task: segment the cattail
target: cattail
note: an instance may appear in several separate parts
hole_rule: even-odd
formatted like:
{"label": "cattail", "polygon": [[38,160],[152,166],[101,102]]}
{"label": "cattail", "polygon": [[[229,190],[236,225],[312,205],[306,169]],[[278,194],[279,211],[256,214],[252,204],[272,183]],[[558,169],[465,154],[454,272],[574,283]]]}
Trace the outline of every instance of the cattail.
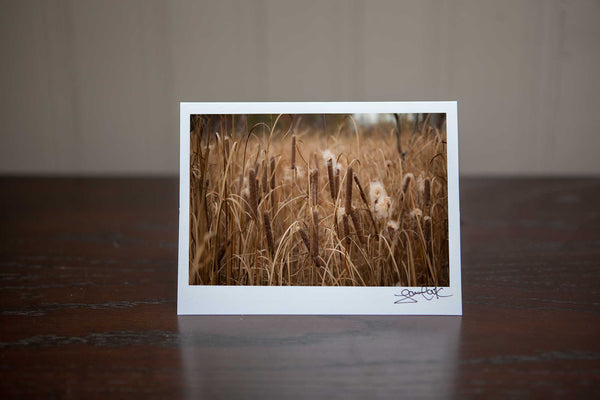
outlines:
{"label": "cattail", "polygon": [[270,160],[270,171],[271,175],[270,184],[270,189],[273,190],[275,189],[276,177],[276,170],[275,172],[276,164],[275,157],[271,157]]}
{"label": "cattail", "polygon": [[398,232],[399,226],[398,222],[394,221],[388,221],[388,223],[386,225],[388,233],[390,239],[393,243],[397,230]]}
{"label": "cattail", "polygon": [[272,230],[270,217],[267,211],[266,210],[263,214],[263,218],[265,234],[267,240],[268,250],[273,258],[275,254],[274,247],[273,233]]}
{"label": "cattail", "polygon": [[311,251],[311,247],[309,239],[306,231],[304,228],[300,228],[298,231],[300,235],[302,240],[306,247],[309,252]]}
{"label": "cattail", "polygon": [[[313,255],[313,247],[311,247],[311,244],[309,240],[308,235],[305,229],[303,228],[302,228],[298,230],[301,237],[301,238],[305,245],[307,249],[311,254],[311,257],[316,267],[323,266],[324,266],[318,256],[318,247],[317,248],[317,256]],[[318,236],[316,241],[317,247],[318,245]]]}
{"label": "cattail", "polygon": [[261,184],[263,193],[264,194],[266,195],[268,192],[268,170],[266,161],[263,161],[262,165],[263,169],[262,180]]}
{"label": "cattail", "polygon": [[353,175],[353,171],[352,167],[348,167],[346,179],[345,205],[345,209],[347,214],[351,213],[352,209],[352,187]]}
{"label": "cattail", "polygon": [[346,243],[346,247],[349,248],[350,244],[350,231],[349,226],[348,215],[346,214],[344,214],[342,219],[343,221],[343,226]]}
{"label": "cattail", "polygon": [[315,168],[318,172],[319,168],[318,157],[316,152],[314,152],[313,156]]}
{"label": "cattail", "polygon": [[291,168],[293,171],[296,167],[295,163],[296,161],[296,138],[295,134],[292,135],[291,154]]}
{"label": "cattail", "polygon": [[411,227],[414,232],[418,234],[418,230],[419,222],[422,216],[422,212],[420,209],[416,208],[411,211],[409,215],[411,219]]}
{"label": "cattail", "polygon": [[334,179],[333,170],[332,160],[328,158],[327,163],[327,168],[329,183],[330,192],[332,200],[335,201],[336,196],[335,183]]}
{"label": "cattail", "polygon": [[423,202],[426,210],[427,210],[430,204],[431,196],[431,181],[429,177],[428,177],[424,179],[423,184],[423,188],[422,192]]}
{"label": "cattail", "polygon": [[423,227],[424,235],[426,243],[430,243],[431,241],[432,227],[432,221],[431,217],[427,216],[426,215],[423,219]]}
{"label": "cattail", "polygon": [[360,242],[364,244],[364,240],[362,224],[360,220],[359,216],[356,210],[351,208],[350,212],[350,216],[352,219],[353,224],[357,235],[360,241]]}
{"label": "cattail", "polygon": [[257,219],[257,211],[258,207],[257,196],[257,188],[256,171],[252,168],[250,168],[249,171],[248,184],[249,182],[249,204],[251,211],[252,216]]}
{"label": "cattail", "polygon": [[401,188],[403,193],[406,193],[409,187],[411,182],[414,178],[414,175],[411,173],[407,173],[404,177],[401,184]]}
{"label": "cattail", "polygon": [[319,173],[318,169],[314,169],[310,171],[310,189],[312,205],[314,207],[317,205],[318,201],[318,185]]}
{"label": "cattail", "polygon": [[323,158],[323,160],[327,166],[327,174],[329,178],[329,190],[332,194],[330,198],[335,199],[337,192],[337,188],[335,183],[334,172],[338,170],[339,166],[335,157],[335,155],[331,150],[327,149],[322,152],[321,155]]}
{"label": "cattail", "polygon": [[323,151],[322,151],[321,155],[322,155],[323,160],[326,164],[329,160],[332,160],[335,168],[336,159],[334,154],[331,150],[327,149]]}
{"label": "cattail", "polygon": [[421,209],[417,208],[415,208],[411,211],[411,215],[415,218],[419,219],[420,220],[423,214]]}
{"label": "cattail", "polygon": [[336,197],[339,191],[340,171],[340,167],[339,162],[337,165],[336,163],[335,174],[335,179],[334,183],[335,183],[334,187],[334,191],[336,195]]}
{"label": "cattail", "polygon": [[318,224],[318,212],[315,208],[312,213],[313,221],[312,241],[311,242],[311,255],[313,258],[317,258],[319,253],[319,247]]}

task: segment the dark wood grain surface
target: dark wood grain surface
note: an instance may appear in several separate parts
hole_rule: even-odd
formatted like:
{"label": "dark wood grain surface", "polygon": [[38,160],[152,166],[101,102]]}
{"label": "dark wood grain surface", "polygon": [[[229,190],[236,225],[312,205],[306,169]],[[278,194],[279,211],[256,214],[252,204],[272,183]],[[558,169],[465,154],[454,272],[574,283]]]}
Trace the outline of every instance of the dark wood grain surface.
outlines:
{"label": "dark wood grain surface", "polygon": [[277,398],[411,398],[597,398],[600,388],[600,179],[462,179],[461,190],[464,316],[456,317],[268,316],[176,317],[176,297],[178,186],[177,179],[76,179],[0,178],[0,398]]}

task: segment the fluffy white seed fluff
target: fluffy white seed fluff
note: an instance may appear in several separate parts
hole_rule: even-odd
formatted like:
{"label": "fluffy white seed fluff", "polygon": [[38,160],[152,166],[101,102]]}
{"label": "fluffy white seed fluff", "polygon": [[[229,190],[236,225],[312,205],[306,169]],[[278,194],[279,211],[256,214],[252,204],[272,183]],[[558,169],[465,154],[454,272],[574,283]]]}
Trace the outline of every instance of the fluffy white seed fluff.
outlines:
{"label": "fluffy white seed fluff", "polygon": [[423,214],[421,210],[422,209],[416,208],[412,210],[409,215],[410,215],[411,218],[415,218],[419,219],[421,218]]}
{"label": "fluffy white seed fluff", "polygon": [[333,152],[331,152],[328,148],[321,153],[325,166],[330,159],[332,162],[332,167],[335,168],[336,166],[336,158]]}
{"label": "fluffy white seed fluff", "polygon": [[388,196],[381,196],[375,204],[374,206],[374,210],[376,218],[383,221],[387,220],[391,217],[393,210],[392,199]]}
{"label": "fluffy white seed fluff", "polygon": [[378,181],[374,181],[370,183],[369,192],[369,197],[371,205],[371,206],[375,211],[375,208],[377,204],[382,197],[387,196],[387,193],[382,183]]}
{"label": "fluffy white seed fluff", "polygon": [[386,225],[388,229],[393,229],[391,230],[397,231],[399,229],[399,225],[397,221],[389,220]]}

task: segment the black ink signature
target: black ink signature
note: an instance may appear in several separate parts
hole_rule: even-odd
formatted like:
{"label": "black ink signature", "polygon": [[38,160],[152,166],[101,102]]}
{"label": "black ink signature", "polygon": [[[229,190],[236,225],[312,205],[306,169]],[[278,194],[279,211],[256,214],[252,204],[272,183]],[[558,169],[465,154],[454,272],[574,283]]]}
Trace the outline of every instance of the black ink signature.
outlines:
{"label": "black ink signature", "polygon": [[400,298],[393,303],[396,304],[402,304],[415,303],[419,302],[414,298],[419,295],[425,300],[429,301],[435,299],[447,297],[451,297],[453,295],[441,295],[440,293],[444,288],[433,287],[433,288],[422,287],[420,291],[415,291],[408,289],[403,289],[400,294],[395,294],[396,297]]}

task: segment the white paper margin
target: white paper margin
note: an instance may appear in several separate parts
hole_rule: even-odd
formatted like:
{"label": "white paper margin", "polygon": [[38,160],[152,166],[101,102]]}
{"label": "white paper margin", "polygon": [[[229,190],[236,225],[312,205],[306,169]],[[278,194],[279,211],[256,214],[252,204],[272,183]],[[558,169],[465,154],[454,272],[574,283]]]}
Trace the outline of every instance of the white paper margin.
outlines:
{"label": "white paper margin", "polygon": [[[180,102],[180,196],[177,315],[281,314],[290,315],[304,314],[313,315],[351,314],[358,315],[462,315],[460,235],[458,136],[457,102],[453,101],[437,102],[306,102],[198,103]],[[276,114],[280,113],[300,114],[367,113],[446,113],[447,136],[449,240],[450,286],[442,288],[439,294],[445,296],[427,301],[420,295],[413,296],[417,303],[395,304],[403,290],[422,291],[421,287],[351,287],[225,286],[189,285],[189,204],[190,116],[194,114]]]}

